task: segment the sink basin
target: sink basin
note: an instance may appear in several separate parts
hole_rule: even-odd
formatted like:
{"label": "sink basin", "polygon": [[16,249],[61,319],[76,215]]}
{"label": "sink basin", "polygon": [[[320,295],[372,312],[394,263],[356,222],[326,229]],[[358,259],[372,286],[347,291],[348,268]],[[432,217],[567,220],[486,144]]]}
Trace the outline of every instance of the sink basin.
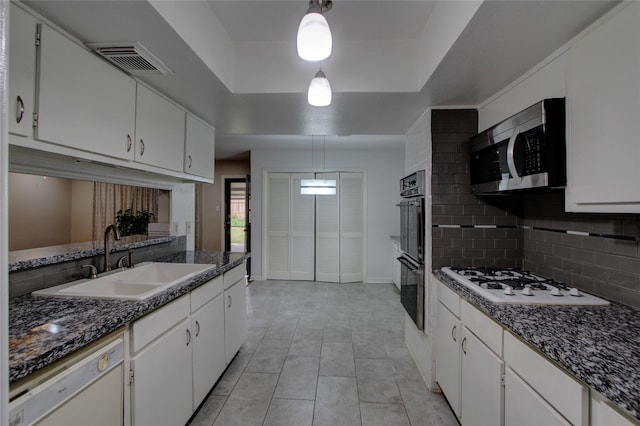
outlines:
{"label": "sink basin", "polygon": [[155,295],[172,286],[208,270],[216,267],[216,265],[161,263],[148,262],[140,264],[134,268],[116,272],[93,279],[80,280],[33,292],[37,296],[46,296],[113,299],[144,300]]}

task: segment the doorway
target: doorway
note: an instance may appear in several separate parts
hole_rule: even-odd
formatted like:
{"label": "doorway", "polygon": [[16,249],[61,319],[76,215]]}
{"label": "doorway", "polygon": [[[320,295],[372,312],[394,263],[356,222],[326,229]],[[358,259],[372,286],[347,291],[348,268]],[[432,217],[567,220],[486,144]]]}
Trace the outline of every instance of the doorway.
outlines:
{"label": "doorway", "polygon": [[224,243],[225,251],[230,252],[246,252],[250,250],[250,189],[250,183],[249,176],[242,178],[224,178]]}

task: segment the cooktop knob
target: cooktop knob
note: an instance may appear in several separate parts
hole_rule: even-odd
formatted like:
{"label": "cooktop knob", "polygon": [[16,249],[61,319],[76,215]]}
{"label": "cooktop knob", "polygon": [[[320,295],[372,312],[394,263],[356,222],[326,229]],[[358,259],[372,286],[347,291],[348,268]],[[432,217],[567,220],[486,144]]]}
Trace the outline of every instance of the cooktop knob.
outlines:
{"label": "cooktop knob", "polygon": [[509,296],[515,295],[515,294],[512,287],[510,286],[506,286],[503,291],[505,295],[511,295]]}
{"label": "cooktop knob", "polygon": [[550,291],[550,295],[555,296],[562,296],[561,292],[560,291],[557,287],[553,287]]}
{"label": "cooktop knob", "polygon": [[575,288],[571,288],[569,292],[570,295],[576,297],[581,297],[584,295],[578,290],[580,289]]}
{"label": "cooktop knob", "polygon": [[531,287],[528,285],[527,285],[523,288],[522,292],[522,295],[529,296],[533,296],[533,293]]}

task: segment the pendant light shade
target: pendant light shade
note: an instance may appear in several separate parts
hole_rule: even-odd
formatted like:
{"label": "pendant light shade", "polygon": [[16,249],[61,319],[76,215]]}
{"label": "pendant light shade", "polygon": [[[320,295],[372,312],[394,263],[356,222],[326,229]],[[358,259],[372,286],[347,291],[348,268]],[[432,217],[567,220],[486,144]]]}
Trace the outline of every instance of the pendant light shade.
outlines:
{"label": "pendant light shade", "polygon": [[310,0],[309,5],[309,9],[302,19],[300,23],[297,35],[297,49],[299,57],[308,61],[320,61],[329,57],[332,51],[332,35],[328,23],[321,12],[330,8],[330,2],[325,2],[327,5],[320,6],[320,0]]}
{"label": "pendant light shade", "polygon": [[308,103],[313,106],[323,107],[331,104],[332,97],[331,86],[324,72],[320,69],[312,80],[309,87],[308,94]]}

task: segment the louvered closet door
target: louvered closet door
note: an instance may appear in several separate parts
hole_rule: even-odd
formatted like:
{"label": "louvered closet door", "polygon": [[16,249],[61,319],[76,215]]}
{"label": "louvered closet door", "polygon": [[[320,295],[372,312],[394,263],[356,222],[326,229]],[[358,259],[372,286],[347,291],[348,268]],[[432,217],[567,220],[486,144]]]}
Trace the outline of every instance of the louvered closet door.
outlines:
{"label": "louvered closet door", "polygon": [[291,178],[289,173],[269,173],[267,187],[267,245],[266,255],[267,263],[267,279],[290,279],[289,248],[289,225],[290,219],[289,215],[290,209]]}
{"label": "louvered closet door", "polygon": [[290,197],[291,203],[290,218],[290,262],[291,268],[290,279],[295,280],[314,280],[314,230],[315,222],[314,205],[315,197],[312,195],[300,195],[300,188],[301,179],[313,179],[313,173],[291,173],[291,193]]}
{"label": "louvered closet door", "polygon": [[363,278],[363,232],[364,210],[363,205],[364,199],[364,185],[362,173],[357,173],[341,172],[339,181],[340,195],[340,282],[344,283],[351,282],[360,282]]}
{"label": "louvered closet door", "polygon": [[[321,195],[315,196],[316,200],[316,254],[315,259],[316,265],[316,280],[327,282],[340,282],[340,213],[340,199],[341,185],[337,185],[337,195]],[[338,182],[340,178],[339,173],[317,173],[315,178],[322,179],[334,179]]]}

